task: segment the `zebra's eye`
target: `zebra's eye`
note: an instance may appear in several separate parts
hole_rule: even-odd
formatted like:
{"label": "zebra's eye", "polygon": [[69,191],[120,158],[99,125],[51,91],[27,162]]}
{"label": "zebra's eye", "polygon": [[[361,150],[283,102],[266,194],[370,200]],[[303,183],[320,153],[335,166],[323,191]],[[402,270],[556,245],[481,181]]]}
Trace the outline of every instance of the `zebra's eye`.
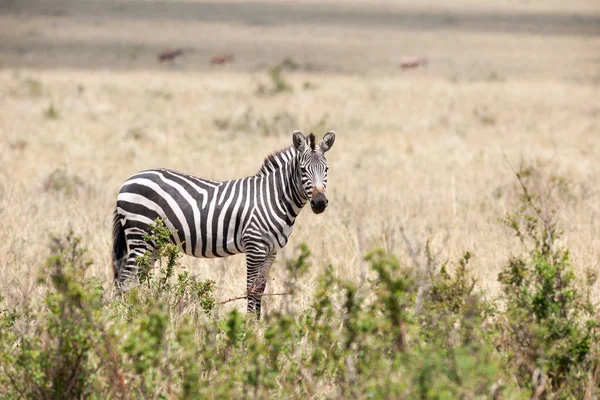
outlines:
{"label": "zebra's eye", "polygon": [[300,167],[302,172],[306,172],[306,166],[302,165]]}

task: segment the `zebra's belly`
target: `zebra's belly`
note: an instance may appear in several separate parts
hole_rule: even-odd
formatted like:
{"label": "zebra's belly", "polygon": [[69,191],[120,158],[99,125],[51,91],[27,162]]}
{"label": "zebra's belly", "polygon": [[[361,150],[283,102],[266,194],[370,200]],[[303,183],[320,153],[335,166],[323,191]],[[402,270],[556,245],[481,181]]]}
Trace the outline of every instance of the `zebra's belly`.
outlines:
{"label": "zebra's belly", "polygon": [[[228,237],[224,239],[222,237],[218,237],[215,244],[212,237],[207,237],[207,241],[208,243],[203,253],[204,248],[201,240],[198,240],[195,247],[195,253],[191,253],[191,247],[188,246],[186,254],[201,258],[220,258],[242,253],[244,252],[241,244],[233,237]],[[236,241],[239,244],[236,246]]]}

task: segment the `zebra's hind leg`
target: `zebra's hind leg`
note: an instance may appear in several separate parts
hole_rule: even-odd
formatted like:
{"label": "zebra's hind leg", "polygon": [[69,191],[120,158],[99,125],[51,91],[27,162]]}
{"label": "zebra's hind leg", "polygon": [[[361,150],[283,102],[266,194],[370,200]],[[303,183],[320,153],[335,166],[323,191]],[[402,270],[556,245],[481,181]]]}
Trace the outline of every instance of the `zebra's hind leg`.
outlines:
{"label": "zebra's hind leg", "polygon": [[247,252],[247,294],[248,298],[247,313],[254,313],[259,320],[261,316],[261,301],[265,291],[270,269],[271,266],[275,258],[275,254],[266,254],[262,252]]}
{"label": "zebra's hind leg", "polygon": [[122,266],[116,281],[116,286],[120,292],[126,291],[131,288],[139,284],[139,280],[140,270],[138,262],[138,258],[150,251],[152,254],[149,265],[153,266],[157,256],[154,255],[155,249],[150,243],[141,241],[133,241],[129,243],[129,251],[125,259],[122,263]]}

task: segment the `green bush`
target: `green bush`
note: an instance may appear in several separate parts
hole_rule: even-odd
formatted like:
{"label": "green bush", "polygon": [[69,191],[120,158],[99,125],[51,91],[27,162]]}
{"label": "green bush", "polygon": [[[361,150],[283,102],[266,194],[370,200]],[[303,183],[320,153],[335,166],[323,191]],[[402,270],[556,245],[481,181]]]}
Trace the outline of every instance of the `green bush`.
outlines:
{"label": "green bush", "polygon": [[550,392],[561,398],[584,398],[595,385],[597,391],[600,352],[597,344],[600,340],[600,315],[589,297],[589,293],[579,287],[571,264],[568,250],[557,246],[561,233],[557,225],[556,211],[538,206],[535,195],[531,194],[522,179],[521,173],[516,173],[522,189],[522,206],[518,211],[507,215],[503,220],[515,233],[527,249],[525,256],[513,257],[498,277],[503,289],[502,300],[506,310],[497,317],[501,336],[499,342],[501,351],[507,355],[518,371],[516,378],[521,386],[539,393]]}
{"label": "green bush", "polygon": [[32,304],[18,312],[14,309],[7,313],[3,313],[1,321],[0,382],[0,393],[11,398],[79,398],[91,395],[97,378],[98,360],[95,356],[95,348],[99,346],[100,338],[95,322],[98,312],[102,307],[103,290],[99,282],[84,277],[85,269],[92,263],[85,258],[85,249],[81,248],[79,239],[70,232],[64,239],[53,237],[51,244],[51,255],[43,269],[48,272],[42,275],[39,283],[47,290],[42,303],[36,307]]}

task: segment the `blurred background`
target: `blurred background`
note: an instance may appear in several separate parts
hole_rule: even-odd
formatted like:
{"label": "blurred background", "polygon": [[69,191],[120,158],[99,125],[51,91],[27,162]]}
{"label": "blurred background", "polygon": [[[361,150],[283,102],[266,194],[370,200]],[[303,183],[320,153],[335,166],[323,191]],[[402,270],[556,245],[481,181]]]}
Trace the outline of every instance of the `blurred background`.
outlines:
{"label": "blurred background", "polygon": [[[94,273],[111,289],[111,220],[119,187],[130,174],[145,168],[167,167],[214,179],[232,179],[257,173],[265,155],[290,144],[294,128],[320,136],[332,129],[337,132],[335,147],[329,152],[329,209],[318,217],[307,210],[300,216],[289,244],[274,265],[268,292],[282,291],[284,281],[282,261],[291,257],[299,243],[306,242],[314,255],[314,269],[295,304],[305,306],[317,275],[330,263],[342,278],[365,280],[364,253],[379,246],[395,253],[409,266],[428,241],[441,260],[458,258],[466,250],[473,252],[473,270],[482,288],[496,290],[498,270],[523,246],[499,220],[519,204],[520,190],[512,170],[526,169],[532,186],[543,193],[554,187],[554,205],[560,211],[562,242],[570,248],[576,271],[600,266],[600,4],[597,0],[375,1],[99,0],[0,0],[0,287],[13,302],[37,291],[36,277],[47,256],[48,234],[74,229],[89,249]],[[221,299],[244,293],[244,256],[219,260],[184,259],[182,263],[194,273],[217,280]],[[279,298],[272,298],[270,309],[278,307]],[[227,306],[244,308],[240,301]]]}
{"label": "blurred background", "polygon": [[[251,1],[229,0],[216,1],[188,0],[173,1],[117,0],[3,0],[0,5],[2,33],[1,67],[66,68],[137,70],[166,69],[202,71],[220,68],[236,71],[255,72],[290,57],[300,69],[315,72],[337,72],[362,74],[397,72],[401,64],[423,58],[428,60],[427,73],[457,79],[479,79],[520,77],[543,78],[550,76],[558,78],[597,81],[599,72],[598,39],[600,32],[600,6],[593,0],[558,1],[508,0],[471,1],[461,0],[450,2],[427,0],[421,2],[384,0],[314,1],[285,1],[279,0]],[[162,54],[162,63],[156,59]]]}

